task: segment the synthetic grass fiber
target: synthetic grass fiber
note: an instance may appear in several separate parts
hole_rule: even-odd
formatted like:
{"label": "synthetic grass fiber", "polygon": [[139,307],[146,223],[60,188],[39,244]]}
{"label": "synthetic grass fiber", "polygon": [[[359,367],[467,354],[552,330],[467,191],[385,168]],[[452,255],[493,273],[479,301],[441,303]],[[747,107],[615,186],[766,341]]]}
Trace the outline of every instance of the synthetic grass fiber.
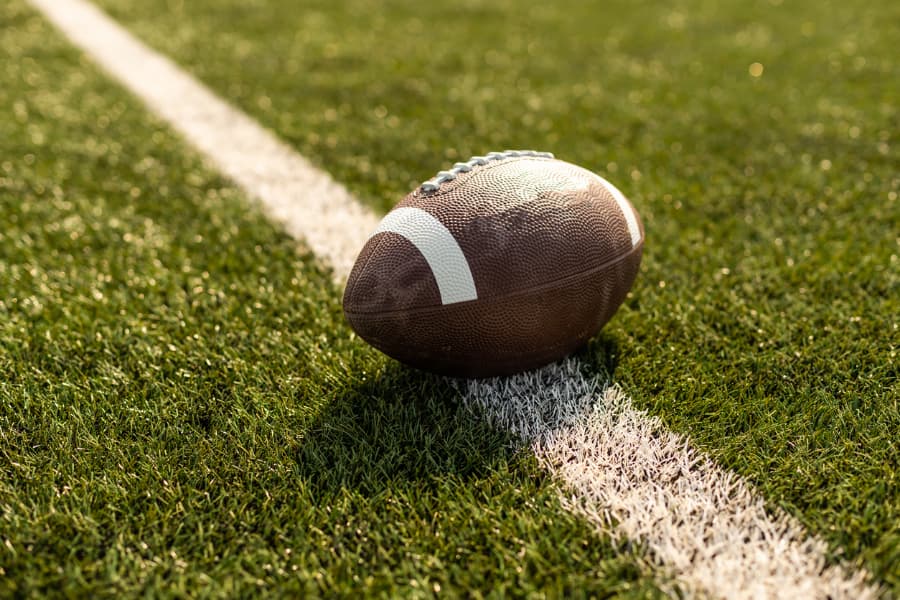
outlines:
{"label": "synthetic grass fiber", "polygon": [[672,4],[567,2],[538,6],[513,0],[429,5],[405,1],[387,2],[374,12],[368,2],[311,2],[301,10],[274,0],[181,3],[104,0],[100,4],[154,46],[175,57],[225,97],[250,112],[374,205],[385,209],[438,168],[492,149],[531,147],[592,168],[624,191],[641,213],[648,234],[643,271],[629,301],[585,356],[608,367],[633,399],[730,468],[754,482],[774,506],[782,507],[830,544],[833,553],[864,564],[894,591],[900,584],[900,448],[900,393],[896,355],[900,340],[900,177],[898,173],[900,5],[884,0],[859,5],[836,2],[714,2],[686,0]]}
{"label": "synthetic grass fiber", "polygon": [[[181,7],[122,3],[114,7],[144,35],[324,165],[377,206],[390,205],[408,185],[431,176],[442,152],[447,160],[508,146],[537,146],[593,168],[625,189],[657,238],[631,301],[602,338],[581,356],[614,373],[638,402],[693,439],[727,466],[753,479],[773,504],[780,505],[896,589],[898,576],[897,404],[898,224],[895,136],[897,128],[896,8],[790,5],[685,4],[660,13],[654,8],[609,9],[603,21],[609,36],[596,36],[596,8],[540,9],[517,16],[514,3],[455,7],[454,13],[390,3],[380,17],[349,3],[296,14],[274,3],[191,4],[188,16]],[[112,393],[94,369],[127,366],[128,336],[96,339],[106,362],[83,351],[98,322],[141,322],[160,309],[162,296],[122,300],[105,319],[97,319],[95,288],[104,281],[112,299],[127,280],[73,252],[64,237],[36,244],[31,261],[8,250],[43,240],[31,229],[5,227],[9,278],[18,285],[30,274],[33,288],[15,288],[3,307],[13,315],[3,347],[4,372],[19,372],[3,390],[14,390],[9,413],[20,419],[22,397],[41,415],[40,425],[9,426],[10,437],[60,443],[53,431],[73,426],[66,412],[42,412],[65,396],[109,403]],[[346,403],[346,387],[366,376],[363,396],[402,410],[423,402],[446,410],[447,392],[426,378],[401,370],[346,339],[327,281],[313,266],[313,276],[285,299],[274,274],[236,289],[259,287],[248,307],[275,323],[267,343],[254,319],[232,320],[238,339],[212,340],[261,377],[231,379],[202,366],[211,359],[203,349],[191,362],[173,320],[168,360],[202,380],[178,395],[185,414],[206,402],[208,420],[233,416],[210,403],[225,389],[284,399],[283,379],[266,375],[277,365],[315,407]],[[16,104],[64,77],[34,75],[34,61],[4,61],[15,82],[6,90],[12,155],[37,164],[34,146],[53,145],[39,165],[61,164],[59,142],[82,159],[85,124],[55,134],[59,110],[41,118]],[[228,274],[243,283],[254,268],[299,270],[289,250],[268,256],[272,239],[291,245],[234,198],[234,219],[258,218],[259,235],[237,260],[208,237],[187,245],[198,225],[182,211],[157,218],[174,231],[154,251],[184,259],[198,251],[234,267]],[[115,134],[87,188],[96,190],[70,212],[94,225],[92,236],[110,236],[101,208],[126,187],[107,189],[110,168],[105,162],[152,122],[120,93],[102,89],[131,108],[134,130]],[[5,163],[11,221],[31,211],[42,227],[65,223],[42,202],[24,202],[33,184]],[[45,299],[37,316],[66,331],[80,323],[80,346],[54,336],[44,346],[28,337],[21,312],[33,299]],[[167,156],[149,187],[131,180],[127,189],[159,212],[173,212],[169,194],[157,194],[159,179],[172,176]],[[196,161],[183,167],[183,203],[206,203],[211,178]],[[79,268],[91,283],[79,293],[65,268],[54,282],[15,265],[41,264],[36,257]],[[122,126],[122,110],[107,104],[80,118],[99,129]],[[27,388],[47,356],[54,357],[58,388]],[[391,461],[361,472],[392,492],[399,467]],[[505,447],[498,435],[480,430],[473,451],[478,461]],[[540,482],[526,460],[503,451],[515,478]],[[248,429],[271,435],[268,411],[247,412]],[[320,366],[327,389],[289,361],[298,356]],[[311,316],[285,324],[281,307],[305,301]],[[89,307],[51,319],[60,295]],[[121,477],[119,462],[88,471],[93,480]],[[70,181],[55,171],[38,182],[41,193]],[[155,382],[168,395],[180,370],[163,371]],[[631,580],[614,573],[594,585],[630,587]],[[387,572],[367,589],[384,589],[395,573],[389,558]],[[428,52],[415,52],[416,31],[428,30]],[[306,452],[315,436],[299,433],[294,448]],[[25,490],[8,494],[17,504],[33,500]],[[291,335],[317,339],[289,349]],[[95,549],[90,543],[74,544],[76,557]],[[147,448],[162,444],[158,429],[152,429]],[[185,426],[174,417],[169,434],[178,437]],[[357,425],[366,420],[350,410],[344,422]],[[91,424],[110,429],[113,412]],[[54,52],[36,25],[42,52]],[[72,449],[88,449],[69,430]],[[133,273],[155,272],[139,259]],[[153,398],[149,384],[132,398]],[[336,489],[349,489],[337,468]],[[142,205],[129,200],[119,208],[126,212]],[[64,107],[83,113],[77,98]],[[559,578],[534,584],[545,591]],[[23,20],[16,3],[6,12]],[[536,26],[556,35],[533,36]],[[451,572],[443,563],[428,572]],[[202,582],[201,569],[186,571]],[[14,454],[11,464],[30,464]],[[351,575],[339,581],[352,590]],[[459,430],[479,429],[467,421]]]}
{"label": "synthetic grass fiber", "polygon": [[0,486],[0,596],[233,596],[276,591],[282,594],[417,595],[482,589],[523,596],[529,593],[656,596],[662,574],[649,571],[638,548],[585,534],[583,523],[559,507],[556,492],[527,454],[513,450],[509,440],[458,407],[444,382],[400,368],[352,338],[340,315],[338,295],[327,272],[118,87],[109,82],[20,1],[0,7],[2,61],[0,106],[11,118],[0,121],[0,250],[0,370],[0,456],[4,471]]}

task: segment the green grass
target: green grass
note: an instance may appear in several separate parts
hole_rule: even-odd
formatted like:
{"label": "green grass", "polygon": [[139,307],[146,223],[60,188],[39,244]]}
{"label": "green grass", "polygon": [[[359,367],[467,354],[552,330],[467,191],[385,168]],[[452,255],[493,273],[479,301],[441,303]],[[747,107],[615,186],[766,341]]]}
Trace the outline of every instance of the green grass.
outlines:
{"label": "green grass", "polygon": [[[101,1],[112,13],[382,210],[447,163],[489,150],[530,146],[592,168],[618,184],[642,213],[648,236],[643,272],[629,301],[587,356],[616,367],[615,378],[643,406],[759,487],[772,504],[783,507],[897,593],[900,588],[900,387],[896,355],[900,344],[900,138],[900,6],[895,2],[765,2],[587,3],[462,2],[445,7],[394,0],[375,13],[367,2],[306,2],[303,11],[273,0]],[[526,456],[507,450],[507,440],[460,412],[442,383],[394,365],[349,337],[329,275],[116,86],[106,81],[18,0],[0,9],[0,288],[0,465],[0,594],[245,593],[267,590],[416,595],[433,589],[645,594],[658,591],[639,551],[587,535],[587,528],[558,509],[552,487]],[[753,62],[765,65],[761,78],[749,74]]]}
{"label": "green grass", "polygon": [[340,314],[339,295],[326,271],[129,96],[104,77],[19,0],[0,5],[0,190],[0,508],[0,596],[242,596],[254,593],[429,596],[432,592],[653,597],[665,575],[650,570],[639,549],[600,538],[558,506],[556,491],[526,453],[510,450],[509,441],[460,409],[443,381],[398,367],[350,336]]}
{"label": "green grass", "polygon": [[[754,481],[772,504],[787,509],[844,556],[869,568],[895,592],[900,588],[900,387],[897,362],[900,306],[900,135],[900,4],[890,0],[855,3],[833,1],[759,2],[684,0],[674,3],[572,2],[541,5],[515,0],[437,5],[401,0],[383,3],[376,12],[367,1],[307,2],[302,10],[276,0],[184,2],[101,0],[111,13],[338,177],[374,206],[385,210],[415,184],[456,159],[507,147],[533,147],[592,168],[620,185],[641,212],[648,232],[644,268],[630,300],[606,331],[618,346],[616,377],[641,405],[690,437],[723,464]],[[750,74],[753,62],[765,66],[761,76]]]}

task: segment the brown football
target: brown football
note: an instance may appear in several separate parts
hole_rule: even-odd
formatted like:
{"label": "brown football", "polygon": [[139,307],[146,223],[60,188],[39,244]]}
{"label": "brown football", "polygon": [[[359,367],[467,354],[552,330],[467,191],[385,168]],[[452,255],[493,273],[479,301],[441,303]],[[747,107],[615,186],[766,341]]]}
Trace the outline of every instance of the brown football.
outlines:
{"label": "brown football", "polygon": [[453,376],[476,377],[504,375],[535,368],[568,355],[589,340],[612,317],[633,284],[639,268],[644,238],[642,223],[627,199],[611,184],[591,171],[553,158],[552,154],[530,151],[504,151],[470,159],[420,185],[387,215],[362,249],[349,277],[343,300],[345,316],[359,336],[388,355],[414,367]]}

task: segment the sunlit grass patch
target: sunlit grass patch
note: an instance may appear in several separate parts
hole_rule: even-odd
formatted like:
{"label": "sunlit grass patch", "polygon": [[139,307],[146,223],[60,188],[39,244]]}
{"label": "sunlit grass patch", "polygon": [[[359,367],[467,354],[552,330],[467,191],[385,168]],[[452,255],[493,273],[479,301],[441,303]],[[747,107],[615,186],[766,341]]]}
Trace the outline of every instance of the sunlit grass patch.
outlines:
{"label": "sunlit grass patch", "polygon": [[781,505],[829,542],[833,551],[865,564],[893,587],[899,585],[896,523],[900,518],[896,432],[900,430],[897,374],[900,205],[896,155],[900,74],[896,56],[898,7],[886,1],[861,7],[835,2],[710,3],[686,0],[670,6],[571,2],[538,7],[515,1],[428,6],[392,1],[376,12],[363,2],[305,4],[303,11],[274,2],[158,3],[103,0],[114,15],[330,171],[375,206],[386,208],[438,167],[486,151],[518,146],[546,150],[596,170],[622,188],[640,211],[648,233],[644,269],[630,300],[606,330],[619,348],[614,360],[597,351],[634,399],[731,468],[755,482],[773,505]]}
{"label": "sunlit grass patch", "polygon": [[0,110],[12,117],[0,120],[0,416],[0,593],[7,595],[205,595],[227,597],[256,593],[411,595],[479,589],[514,594],[658,596],[657,580],[666,576],[649,569],[639,549],[586,534],[582,523],[559,507],[555,489],[528,456],[458,406],[452,390],[440,380],[396,366],[353,338],[344,324],[331,274],[152,116],[69,47],[21,1],[0,7],[0,52],[11,58],[0,66]]}

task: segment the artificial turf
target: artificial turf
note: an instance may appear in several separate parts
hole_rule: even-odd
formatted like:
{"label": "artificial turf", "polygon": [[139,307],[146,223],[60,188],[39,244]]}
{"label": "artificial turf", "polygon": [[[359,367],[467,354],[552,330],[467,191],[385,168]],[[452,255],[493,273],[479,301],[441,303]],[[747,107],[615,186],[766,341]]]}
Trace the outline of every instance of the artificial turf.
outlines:
{"label": "artificial turf", "polygon": [[460,408],[442,380],[397,366],[349,335],[329,273],[120,88],[106,79],[20,0],[0,4],[0,182],[0,560],[0,597],[68,596],[232,597],[256,594],[414,597],[447,594],[658,597],[665,574],[649,568],[639,548],[596,536],[557,504],[557,492],[527,454]]}
{"label": "artificial turf", "polygon": [[517,0],[441,4],[396,0],[374,9],[363,0],[305,2],[303,9],[276,0],[174,1],[100,0],[100,4],[154,46],[171,55],[224,96],[252,114],[379,209],[385,210],[414,185],[456,160],[506,147],[543,149],[593,169],[618,184],[640,210],[648,234],[643,270],[631,298],[606,330],[607,342],[589,349],[588,356],[615,366],[615,377],[637,401],[730,468],[754,481],[772,505],[783,507],[829,543],[833,554],[868,568],[895,593],[900,587],[900,387],[896,357],[900,340],[900,111],[900,3],[882,0],[861,4],[836,1],[757,2],[686,0],[666,4],[618,1],[533,4]]}

